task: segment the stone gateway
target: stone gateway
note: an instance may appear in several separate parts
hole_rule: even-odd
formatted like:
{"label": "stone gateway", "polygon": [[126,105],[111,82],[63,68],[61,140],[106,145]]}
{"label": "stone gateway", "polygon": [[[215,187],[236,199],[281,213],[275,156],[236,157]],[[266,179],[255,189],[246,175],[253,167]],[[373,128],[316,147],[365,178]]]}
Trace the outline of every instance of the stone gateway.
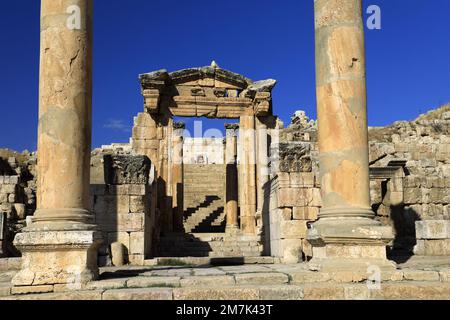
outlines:
{"label": "stone gateway", "polygon": [[[20,154],[0,149],[0,299],[175,300],[236,300],[395,299],[450,299],[450,105],[445,105],[409,122],[398,122],[386,127],[368,127],[367,116],[365,41],[361,0],[315,0],[316,84],[318,120],[310,120],[303,111],[298,111],[286,127],[276,115],[276,104],[272,94],[277,82],[271,79],[257,81],[220,67],[217,63],[175,71],[159,70],[139,75],[143,109],[135,118],[130,143],[112,144],[91,151],[92,73],[92,0],[41,0],[41,42],[38,152]],[[224,119],[224,137],[190,137],[181,118]],[[176,314],[208,317],[214,310],[183,305]],[[79,8],[80,28],[67,28],[65,18],[71,16],[70,5]]]}

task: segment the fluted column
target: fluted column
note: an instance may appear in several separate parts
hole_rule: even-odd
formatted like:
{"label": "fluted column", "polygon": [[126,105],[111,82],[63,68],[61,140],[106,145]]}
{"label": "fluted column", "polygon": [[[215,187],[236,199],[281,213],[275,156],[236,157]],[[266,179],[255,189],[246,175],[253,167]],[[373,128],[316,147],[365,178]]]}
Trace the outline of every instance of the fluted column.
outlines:
{"label": "fluted column", "polygon": [[242,189],[242,202],[240,206],[241,208],[241,229],[244,234],[249,235],[255,235],[256,229],[256,221],[255,217],[257,208],[256,203],[257,202],[256,195],[256,169],[255,120],[254,114],[245,114],[240,117],[240,129],[241,165]]}
{"label": "fluted column", "polygon": [[179,122],[174,124],[173,136],[172,143],[172,150],[173,154],[172,161],[172,188],[173,210],[173,214],[174,232],[180,232],[184,230],[183,225],[183,206],[184,202],[183,198],[184,194],[183,187],[183,135],[185,127],[185,123]]}
{"label": "fluted column", "polygon": [[226,132],[226,148],[225,152],[226,174],[226,229],[227,233],[234,232],[239,229],[238,220],[238,183],[237,160],[237,136],[239,125],[235,124],[225,124]]}
{"label": "fluted column", "polygon": [[366,82],[364,32],[361,0],[315,0],[316,60],[317,85],[318,131],[321,189],[323,206],[320,212],[319,221],[313,225],[312,238],[315,245],[313,255],[317,258],[358,258],[369,257],[382,259],[386,257],[385,246],[392,234],[390,229],[382,226],[373,219],[375,215],[370,206],[369,185],[368,138],[366,103]]}
{"label": "fluted column", "polygon": [[90,183],[91,124],[92,84],[92,18],[93,0],[41,0],[41,41],[38,148],[38,207],[31,226],[16,237],[15,243],[23,252],[23,269],[13,281],[15,285],[27,285],[77,283],[88,281],[97,275],[96,248],[98,234],[93,231],[93,217],[89,211],[90,207],[89,191]]}

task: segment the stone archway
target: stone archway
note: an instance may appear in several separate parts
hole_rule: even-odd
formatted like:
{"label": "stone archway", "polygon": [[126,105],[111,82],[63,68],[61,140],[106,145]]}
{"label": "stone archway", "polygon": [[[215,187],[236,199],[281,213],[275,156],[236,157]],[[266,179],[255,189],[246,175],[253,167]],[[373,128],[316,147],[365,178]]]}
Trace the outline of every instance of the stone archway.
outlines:
{"label": "stone archway", "polygon": [[[226,199],[227,232],[233,230],[243,235],[256,236],[262,226],[259,222],[264,205],[263,185],[269,180],[268,161],[268,128],[273,122],[271,92],[277,82],[271,79],[255,82],[239,74],[222,69],[214,63],[210,66],[186,69],[169,73],[165,69],[140,75],[140,80],[144,99],[145,111],[137,116],[133,130],[132,147],[136,153],[148,156],[152,161],[157,178],[154,187],[156,210],[159,217],[161,233],[180,232],[183,227],[183,214],[182,210],[183,196],[183,164],[178,161],[183,159],[182,150],[183,140],[182,133],[184,128],[173,121],[173,117],[205,117],[211,119],[239,119],[239,126],[227,126],[226,153]],[[238,146],[241,155],[238,171],[236,159]]]}

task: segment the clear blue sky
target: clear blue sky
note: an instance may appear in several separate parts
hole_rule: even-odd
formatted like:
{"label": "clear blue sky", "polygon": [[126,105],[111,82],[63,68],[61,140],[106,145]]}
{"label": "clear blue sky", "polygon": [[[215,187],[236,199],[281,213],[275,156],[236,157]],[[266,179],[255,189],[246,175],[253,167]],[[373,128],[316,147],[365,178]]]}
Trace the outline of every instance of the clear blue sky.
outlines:
{"label": "clear blue sky", "polygon": [[[164,68],[171,71],[188,67],[208,65],[214,59],[222,67],[242,74],[256,80],[275,77],[279,82],[274,92],[275,111],[287,124],[294,110],[303,109],[314,119],[315,113],[314,39],[313,0],[142,0],[123,1],[111,0],[95,0],[93,132],[93,146],[115,142],[128,142],[133,117],[144,108],[137,79],[138,74]],[[385,125],[395,121],[413,119],[420,113],[450,101],[450,0],[369,0],[364,2],[365,8],[374,3],[382,8],[382,30],[366,30],[369,125]],[[39,14],[40,1],[34,0],[2,1],[0,16],[0,39],[2,46],[0,52],[0,120],[0,146],[19,150],[36,148],[38,100]]]}

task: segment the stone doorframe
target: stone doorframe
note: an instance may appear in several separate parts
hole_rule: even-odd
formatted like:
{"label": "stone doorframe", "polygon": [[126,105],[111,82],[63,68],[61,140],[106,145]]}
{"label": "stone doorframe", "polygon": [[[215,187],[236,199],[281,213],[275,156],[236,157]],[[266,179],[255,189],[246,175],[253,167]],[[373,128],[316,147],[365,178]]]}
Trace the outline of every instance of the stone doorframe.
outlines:
{"label": "stone doorframe", "polygon": [[[246,77],[220,68],[214,63],[206,67],[186,69],[170,73],[162,70],[140,75],[140,79],[145,110],[136,117],[132,140],[132,148],[136,153],[148,156],[152,161],[156,175],[155,192],[156,208],[159,212],[161,232],[182,232],[182,227],[182,191],[183,180],[182,165],[182,133],[185,126],[173,122],[173,117],[201,117],[221,119],[239,119],[239,145],[241,153],[241,163],[239,167],[238,186],[233,174],[227,176],[227,190],[237,190],[240,204],[240,230],[247,235],[256,235],[258,231],[256,222],[257,216],[262,214],[264,198],[262,188],[269,178],[268,161],[268,130],[273,122],[271,91],[277,82],[272,79],[254,82]],[[238,215],[234,210],[234,204],[226,205],[227,215]],[[226,220],[235,226],[236,217]],[[235,201],[233,195],[228,195],[229,201]],[[234,139],[227,139],[227,143],[235,143]],[[227,230],[237,229],[230,225]],[[232,145],[226,149],[233,150]]]}
{"label": "stone doorframe", "polygon": [[369,167],[370,180],[387,180],[387,195],[389,200],[389,204],[393,206],[401,205],[404,203],[403,182],[405,177],[404,166],[390,165],[386,167]]}

